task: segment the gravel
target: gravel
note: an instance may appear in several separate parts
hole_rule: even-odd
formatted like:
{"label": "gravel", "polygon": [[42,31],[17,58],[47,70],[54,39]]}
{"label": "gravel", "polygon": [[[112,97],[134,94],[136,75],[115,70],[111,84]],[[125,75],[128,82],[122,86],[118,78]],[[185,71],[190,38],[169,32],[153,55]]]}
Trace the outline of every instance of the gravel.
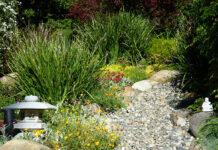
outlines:
{"label": "gravel", "polygon": [[133,97],[132,99],[124,98],[130,100],[130,105],[126,109],[122,109],[114,113],[105,114],[106,120],[111,124],[115,126],[119,125],[119,130],[122,131],[121,140],[121,144],[116,148],[119,150],[189,150],[190,145],[194,138],[188,132],[189,124],[187,120],[186,126],[182,128],[178,126],[173,125],[170,115],[175,113],[179,111],[169,106],[169,102],[173,100],[181,100],[183,93],[177,92],[180,90],[176,88],[171,84],[173,83],[168,83],[156,86],[147,92],[138,92],[137,96]]}

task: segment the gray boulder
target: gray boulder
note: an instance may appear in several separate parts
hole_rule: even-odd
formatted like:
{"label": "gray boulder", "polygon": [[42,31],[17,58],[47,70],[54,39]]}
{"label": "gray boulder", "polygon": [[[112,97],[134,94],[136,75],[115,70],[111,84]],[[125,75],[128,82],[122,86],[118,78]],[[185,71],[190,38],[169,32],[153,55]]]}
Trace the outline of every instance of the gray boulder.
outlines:
{"label": "gray boulder", "polygon": [[199,131],[200,131],[200,128],[204,125],[205,125],[208,120],[209,119],[214,115],[213,112],[199,112],[201,113],[197,113],[193,115],[190,119],[189,124],[189,128],[193,135],[196,136],[197,136]]}
{"label": "gray boulder", "polygon": [[0,78],[0,82],[3,84],[8,84],[12,85],[16,82],[15,77],[16,79],[16,73],[11,73],[9,74],[4,76]]}
{"label": "gray boulder", "polygon": [[24,140],[13,140],[9,141],[0,147],[0,150],[52,150],[49,147],[42,145],[41,144],[30,141]]}

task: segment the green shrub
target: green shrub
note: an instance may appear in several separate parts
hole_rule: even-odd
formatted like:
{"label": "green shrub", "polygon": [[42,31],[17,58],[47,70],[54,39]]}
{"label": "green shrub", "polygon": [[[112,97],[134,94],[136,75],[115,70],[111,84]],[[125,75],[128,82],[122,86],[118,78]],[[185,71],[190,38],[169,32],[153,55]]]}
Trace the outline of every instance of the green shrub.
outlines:
{"label": "green shrub", "polygon": [[4,74],[9,72],[8,63],[8,61],[10,58],[9,52],[11,51],[8,45],[9,38],[15,33],[13,32],[17,25],[17,21],[16,17],[17,13],[17,8],[18,4],[17,0],[1,0],[0,3],[0,76],[2,76]]}
{"label": "green shrub", "polygon": [[172,61],[173,57],[175,56],[177,52],[175,40],[173,39],[166,39],[162,38],[158,39],[155,38],[149,43],[149,47],[146,51],[148,57],[150,61],[148,62],[150,63],[159,64],[166,63]]}
{"label": "green shrub", "polygon": [[106,57],[107,62],[114,63],[118,60],[116,59],[123,57],[128,59],[131,63],[135,64],[141,59],[145,56],[145,51],[147,47],[150,40],[153,36],[151,32],[153,28],[152,27],[148,20],[145,19],[140,16],[137,16],[131,13],[123,12],[118,13],[120,14],[109,15],[103,18],[97,18],[90,23],[84,24],[84,26],[78,29],[78,39],[85,43],[86,47],[91,51],[95,52],[99,57]]}
{"label": "green shrub", "polygon": [[218,102],[217,104],[218,96],[218,56],[217,45],[218,41],[217,34],[217,30],[218,26],[217,19],[218,12],[217,11],[218,7],[217,2],[213,1],[195,0],[183,10],[182,20],[184,20],[183,24],[180,29],[180,39],[182,39],[182,44],[180,44],[181,51],[178,55],[179,64],[178,67],[181,73],[181,75],[184,79],[184,88],[195,92],[200,97],[209,97],[214,107],[215,112],[218,108]]}
{"label": "green shrub", "polygon": [[83,47],[74,42],[75,43],[68,43],[60,36],[54,34],[50,36],[49,31],[45,29],[41,28],[41,31],[30,31],[22,40],[23,42],[20,47],[18,52],[13,55],[12,70],[17,73],[18,83],[18,87],[23,91],[25,91],[25,95],[33,94],[34,95],[40,96],[46,101],[54,104],[61,101],[66,100],[70,101],[70,98],[74,98],[76,97],[85,90],[89,91],[91,89],[95,86],[96,82],[93,78],[93,74],[98,70],[99,65],[98,61],[94,59],[91,54]]}

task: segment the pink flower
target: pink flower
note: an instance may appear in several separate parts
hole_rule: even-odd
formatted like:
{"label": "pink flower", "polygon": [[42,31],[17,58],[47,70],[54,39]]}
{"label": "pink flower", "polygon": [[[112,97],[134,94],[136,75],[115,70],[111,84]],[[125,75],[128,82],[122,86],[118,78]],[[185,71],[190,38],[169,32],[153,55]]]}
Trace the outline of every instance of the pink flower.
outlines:
{"label": "pink flower", "polygon": [[121,77],[125,76],[123,75],[125,74],[121,74]]}
{"label": "pink flower", "polygon": [[119,76],[116,76],[116,78],[119,78]]}
{"label": "pink flower", "polygon": [[113,81],[117,81],[119,79],[115,78],[114,77]]}
{"label": "pink flower", "polygon": [[107,73],[110,74],[110,72]]}
{"label": "pink flower", "polygon": [[114,73],[113,71],[113,75],[116,75],[115,71]]}
{"label": "pink flower", "polygon": [[117,73],[120,74],[120,72]]}
{"label": "pink flower", "polygon": [[109,78],[112,76],[108,75],[106,76]]}
{"label": "pink flower", "polygon": [[105,81],[108,79],[104,78],[102,79]]}
{"label": "pink flower", "polygon": [[108,72],[104,73],[107,74],[107,73]]}
{"label": "pink flower", "polygon": [[97,78],[98,81],[102,79],[101,78]]}

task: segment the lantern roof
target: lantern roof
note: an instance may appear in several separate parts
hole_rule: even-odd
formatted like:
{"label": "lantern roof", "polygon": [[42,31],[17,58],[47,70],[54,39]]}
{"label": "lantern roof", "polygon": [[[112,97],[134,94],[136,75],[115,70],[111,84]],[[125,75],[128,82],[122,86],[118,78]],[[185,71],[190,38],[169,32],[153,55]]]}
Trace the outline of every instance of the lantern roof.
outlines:
{"label": "lantern roof", "polygon": [[50,104],[42,102],[38,102],[38,98],[39,97],[35,96],[29,95],[31,96],[26,96],[24,102],[20,102],[13,104],[12,104],[8,106],[3,108],[4,109],[39,109],[43,110],[52,109],[56,109],[56,107]]}

